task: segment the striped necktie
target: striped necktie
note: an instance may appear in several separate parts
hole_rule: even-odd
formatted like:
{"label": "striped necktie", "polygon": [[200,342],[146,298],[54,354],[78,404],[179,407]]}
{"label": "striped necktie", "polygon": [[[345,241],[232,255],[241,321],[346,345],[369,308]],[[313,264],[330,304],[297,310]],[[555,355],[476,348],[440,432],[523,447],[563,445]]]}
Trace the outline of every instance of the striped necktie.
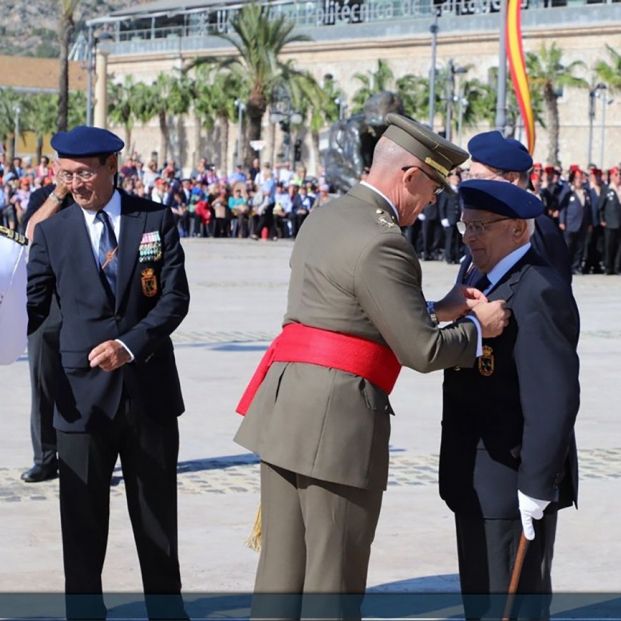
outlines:
{"label": "striped necktie", "polygon": [[117,252],[118,244],[109,216],[104,210],[99,210],[94,218],[102,223],[103,227],[99,243],[99,251],[98,255],[100,268],[106,279],[114,297],[116,293],[116,286],[118,270],[118,256]]}

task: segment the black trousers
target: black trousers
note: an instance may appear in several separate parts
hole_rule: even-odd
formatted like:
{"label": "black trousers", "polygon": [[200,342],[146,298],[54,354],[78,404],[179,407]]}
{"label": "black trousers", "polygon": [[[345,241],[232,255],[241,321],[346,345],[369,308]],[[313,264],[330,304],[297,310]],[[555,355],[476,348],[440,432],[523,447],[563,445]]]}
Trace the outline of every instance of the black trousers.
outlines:
{"label": "black trousers", "polygon": [[[522,529],[521,520],[488,519],[457,514],[455,518],[461,590],[466,619],[502,619],[509,584]],[[536,537],[529,544],[517,592],[524,595],[516,598],[512,618],[540,620],[548,619],[551,596],[551,569],[557,520],[557,513],[553,512],[534,522]]]}
{"label": "black trousers", "polygon": [[53,298],[48,316],[39,328],[28,337],[28,350],[31,386],[31,411],[30,418],[31,438],[35,464],[45,466],[55,466],[57,462],[56,449],[56,433],[53,426],[54,406],[55,401],[54,392],[62,372],[59,351],[59,335],[61,324],[61,315],[55,298]]}
{"label": "black trousers", "polygon": [[605,256],[605,270],[607,274],[621,273],[621,229],[614,229],[604,228]]}
{"label": "black trousers", "polygon": [[83,433],[58,432],[58,447],[60,466],[60,501],[67,613],[67,619],[105,618],[106,610],[103,602],[101,576],[107,544],[109,519],[109,490],[114,467],[120,455],[130,518],[138,553],[148,613],[151,619],[185,618],[180,593],[181,585],[178,558],[177,533],[177,500],[176,471],[179,441],[177,419],[159,421],[135,411],[126,399],[114,419],[101,424],[97,430]]}
{"label": "black trousers", "polygon": [[584,228],[574,232],[564,231],[564,237],[567,245],[570,258],[571,266],[573,273],[577,273],[581,271],[583,261],[585,257],[586,239],[587,232]]}

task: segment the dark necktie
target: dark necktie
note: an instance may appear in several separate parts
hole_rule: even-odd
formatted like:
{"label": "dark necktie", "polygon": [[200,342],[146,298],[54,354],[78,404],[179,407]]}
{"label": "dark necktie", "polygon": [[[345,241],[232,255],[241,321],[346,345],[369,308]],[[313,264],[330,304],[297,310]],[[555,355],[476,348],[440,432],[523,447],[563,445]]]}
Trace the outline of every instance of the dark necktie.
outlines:
{"label": "dark necktie", "polygon": [[103,227],[99,243],[99,265],[111,289],[113,296],[116,294],[116,285],[118,269],[117,240],[108,214],[103,210],[99,210],[96,215],[95,219],[103,223]]}
{"label": "dark necktie", "polygon": [[475,266],[467,275],[466,279],[466,283],[468,286],[476,288],[482,292],[484,292],[491,284],[486,274],[482,274]]}

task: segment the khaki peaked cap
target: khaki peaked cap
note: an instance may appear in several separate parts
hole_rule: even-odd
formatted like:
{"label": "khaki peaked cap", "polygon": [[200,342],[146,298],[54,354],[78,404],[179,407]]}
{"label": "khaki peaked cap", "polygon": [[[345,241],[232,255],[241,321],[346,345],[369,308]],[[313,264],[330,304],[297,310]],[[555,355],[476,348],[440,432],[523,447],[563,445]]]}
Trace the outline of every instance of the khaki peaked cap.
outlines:
{"label": "khaki peaked cap", "polygon": [[383,135],[409,152],[428,165],[432,170],[435,178],[444,186],[448,187],[447,177],[450,171],[467,160],[469,156],[468,152],[458,147],[454,144],[435,133],[427,127],[405,116],[394,113],[390,113],[385,116],[388,126]]}

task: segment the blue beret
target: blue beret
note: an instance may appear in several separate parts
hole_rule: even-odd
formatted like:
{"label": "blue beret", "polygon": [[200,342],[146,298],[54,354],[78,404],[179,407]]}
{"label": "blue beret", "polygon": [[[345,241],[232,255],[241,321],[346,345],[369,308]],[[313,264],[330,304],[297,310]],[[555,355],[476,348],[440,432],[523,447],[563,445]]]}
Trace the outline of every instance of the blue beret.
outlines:
{"label": "blue beret", "polygon": [[520,141],[510,138],[504,138],[499,131],[491,131],[478,134],[471,139],[467,146],[473,160],[500,170],[522,172],[530,169],[533,165],[533,160],[526,147]]}
{"label": "blue beret", "polygon": [[117,136],[113,133],[105,129],[95,127],[83,126],[78,126],[67,132],[62,131],[55,134],[51,141],[51,145],[57,152],[60,157],[75,158],[90,157],[102,154],[107,154],[120,152],[124,147],[124,142]]}
{"label": "blue beret", "polygon": [[514,219],[527,219],[534,218],[542,214],[544,210],[542,201],[534,195],[509,182],[477,179],[470,179],[461,183],[458,190],[463,209],[484,210]]}

